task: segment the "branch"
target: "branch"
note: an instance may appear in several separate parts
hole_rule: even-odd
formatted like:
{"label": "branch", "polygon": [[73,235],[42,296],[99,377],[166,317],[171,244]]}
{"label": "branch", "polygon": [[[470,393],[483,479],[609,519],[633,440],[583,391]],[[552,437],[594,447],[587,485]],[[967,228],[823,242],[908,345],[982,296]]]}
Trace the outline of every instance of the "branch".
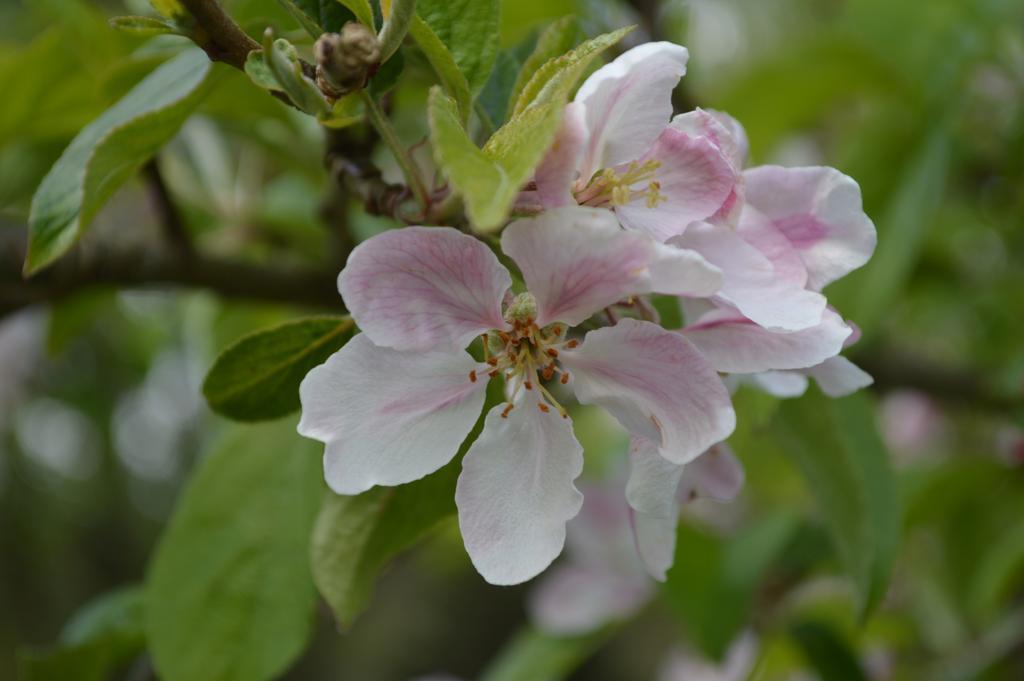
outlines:
{"label": "branch", "polygon": [[216,0],[181,0],[185,7],[196,21],[200,30],[194,39],[197,44],[207,53],[211,60],[226,63],[242,71],[249,52],[260,49],[260,45],[243,31],[239,25],[226,13]]}
{"label": "branch", "polygon": [[165,249],[139,248],[115,250],[108,247],[86,256],[81,248],[27,281],[20,276],[26,243],[23,229],[0,230],[0,314],[5,314],[29,305],[56,301],[90,288],[108,286],[143,288],[171,286],[205,289],[227,298],[291,304],[304,307],[339,310],[344,308],[336,287],[336,272],[309,268],[270,266],[196,254],[186,258]]}
{"label": "branch", "polygon": [[154,157],[143,168],[144,177],[150,191],[155,210],[167,241],[181,257],[191,257],[193,249],[186,225],[172,198]]}

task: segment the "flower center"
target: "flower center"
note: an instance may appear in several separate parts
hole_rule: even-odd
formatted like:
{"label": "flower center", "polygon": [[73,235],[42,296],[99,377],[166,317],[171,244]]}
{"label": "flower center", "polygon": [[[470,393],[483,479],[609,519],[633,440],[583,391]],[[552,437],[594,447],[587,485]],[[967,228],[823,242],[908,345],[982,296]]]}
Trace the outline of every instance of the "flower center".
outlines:
{"label": "flower center", "polygon": [[[520,294],[506,310],[505,317],[513,327],[511,331],[494,330],[482,336],[486,363],[493,367],[488,376],[494,377],[501,373],[513,388],[501,417],[507,417],[520,390],[536,391],[538,409],[547,414],[553,408],[564,418],[568,417],[567,411],[543,384],[556,378],[562,384],[567,384],[571,375],[558,364],[559,350],[565,348],[571,349],[578,345],[578,340],[565,340],[567,326],[557,322],[541,329],[535,322],[536,302],[531,294]],[[476,371],[470,373],[470,381],[477,381]]]}
{"label": "flower center", "polygon": [[633,160],[621,174],[610,168],[606,168],[596,173],[587,184],[574,190],[574,196],[579,204],[594,207],[621,206],[643,197],[648,208],[653,208],[667,199],[660,191],[660,182],[653,177],[662,164],[653,158],[641,163]]}

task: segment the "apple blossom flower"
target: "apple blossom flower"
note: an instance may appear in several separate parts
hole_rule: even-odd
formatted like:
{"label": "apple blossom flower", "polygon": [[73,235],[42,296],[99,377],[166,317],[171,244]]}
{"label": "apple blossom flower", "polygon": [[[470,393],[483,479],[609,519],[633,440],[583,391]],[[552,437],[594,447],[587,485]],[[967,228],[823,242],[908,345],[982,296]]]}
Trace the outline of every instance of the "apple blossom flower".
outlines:
{"label": "apple blossom flower", "polygon": [[745,681],[750,675],[757,661],[759,644],[754,632],[746,631],[736,638],[730,645],[722,661],[714,662],[693,651],[676,650],[670,653],[659,674],[658,681]]}
{"label": "apple blossom flower", "polygon": [[[718,270],[682,249],[677,254],[688,265],[665,268],[656,243],[643,235],[622,230],[608,211],[569,207],[512,223],[501,235],[501,249],[519,266],[527,291],[511,296],[512,277],[483,242],[450,228],[411,227],[379,234],[354,248],[339,278],[339,289],[361,332],[305,378],[300,387],[302,410],[299,433],[325,443],[325,477],[330,487],[339,494],[358,494],[376,485],[398,485],[421,478],[449,463],[478,418],[488,378],[504,375],[509,399],[488,412],[481,434],[466,453],[456,491],[460,525],[467,550],[478,571],[491,583],[511,585],[534,577],[562,551],[566,522],[578,513],[582,500],[573,482],[583,467],[582,451],[565,410],[553,394],[554,386],[565,385],[581,402],[604,407],[634,435],[648,439],[661,457],[683,465],[732,433],[736,421],[727,391],[718,374],[684,336],[635,318],[579,336],[568,331],[606,307],[631,296],[656,291],[707,296],[722,283]],[[475,360],[465,349],[480,338],[484,361]]]}

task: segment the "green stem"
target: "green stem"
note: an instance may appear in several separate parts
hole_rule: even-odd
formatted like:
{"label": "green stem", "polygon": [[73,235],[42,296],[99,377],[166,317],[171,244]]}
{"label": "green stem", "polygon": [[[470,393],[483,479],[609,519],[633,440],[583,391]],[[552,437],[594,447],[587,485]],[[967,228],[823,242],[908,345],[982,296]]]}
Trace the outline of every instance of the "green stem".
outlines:
{"label": "green stem", "polygon": [[429,204],[429,198],[427,190],[416,165],[409,152],[399,139],[386,116],[370,93],[365,89],[359,91],[370,119],[371,123],[391,150],[396,160],[402,169],[410,189],[423,209],[426,210]]}

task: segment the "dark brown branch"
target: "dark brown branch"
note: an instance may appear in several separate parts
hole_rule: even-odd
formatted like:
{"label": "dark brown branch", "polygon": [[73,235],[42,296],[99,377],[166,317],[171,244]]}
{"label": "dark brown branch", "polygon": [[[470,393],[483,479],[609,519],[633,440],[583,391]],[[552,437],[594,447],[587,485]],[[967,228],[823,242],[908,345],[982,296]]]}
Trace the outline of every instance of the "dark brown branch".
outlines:
{"label": "dark brown branch", "polygon": [[0,232],[0,315],[26,306],[59,300],[86,289],[105,286],[132,288],[185,287],[208,290],[226,298],[282,303],[312,308],[342,310],[343,306],[336,287],[336,272],[308,268],[272,266],[196,254],[186,259],[167,249],[138,248],[123,250],[107,248],[86,256],[79,250],[71,253],[53,266],[26,281],[20,275],[25,253],[24,230],[6,229]]}
{"label": "dark brown branch", "polygon": [[151,159],[144,167],[143,174],[151,195],[154,208],[165,236],[169,245],[182,257],[192,256],[193,250],[187,227],[168,189],[155,159]]}
{"label": "dark brown branch", "polygon": [[196,21],[198,29],[195,41],[208,55],[211,60],[223,62],[239,69],[243,69],[249,52],[260,49],[260,45],[243,31],[239,25],[227,14],[216,0],[182,0],[182,3]]}

